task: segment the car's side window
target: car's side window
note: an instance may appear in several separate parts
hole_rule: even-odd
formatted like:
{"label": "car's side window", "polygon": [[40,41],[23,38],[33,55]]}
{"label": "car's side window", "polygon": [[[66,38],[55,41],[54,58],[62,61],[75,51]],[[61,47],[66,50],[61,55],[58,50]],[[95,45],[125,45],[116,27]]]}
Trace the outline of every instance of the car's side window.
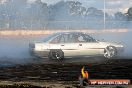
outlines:
{"label": "car's side window", "polygon": [[86,34],[84,34],[85,37],[87,42],[95,42],[97,41],[90,36]]}
{"label": "car's side window", "polygon": [[93,40],[92,38],[87,35],[86,36],[79,34],[64,34],[62,35],[61,35],[57,37],[50,41],[52,42],[49,42],[55,44],[60,43],[76,43],[89,42]]}
{"label": "car's side window", "polygon": [[60,38],[59,43],[75,43],[75,40],[73,34],[63,34]]}
{"label": "car's side window", "polygon": [[65,34],[64,36],[65,40],[64,43],[68,43],[68,38],[69,40],[68,36],[69,38],[69,34]]}
{"label": "car's side window", "polygon": [[60,39],[59,43],[73,43],[74,42],[72,34],[66,34],[62,35],[62,37]]}
{"label": "car's side window", "polygon": [[65,43],[65,37],[66,36],[62,35],[59,41],[59,43]]}
{"label": "car's side window", "polygon": [[73,34],[69,34],[67,38],[66,44],[67,43],[75,43],[75,40]]}
{"label": "car's side window", "polygon": [[83,36],[79,35],[81,36],[78,36],[78,41],[81,42],[86,42],[86,41]]}
{"label": "car's side window", "polygon": [[83,35],[78,34],[78,35],[73,36],[75,37],[75,41],[80,43],[81,42],[86,42],[86,40]]}
{"label": "car's side window", "polygon": [[59,43],[60,40],[62,36],[60,36],[62,35],[58,36],[52,40],[51,41],[50,43],[54,44]]}

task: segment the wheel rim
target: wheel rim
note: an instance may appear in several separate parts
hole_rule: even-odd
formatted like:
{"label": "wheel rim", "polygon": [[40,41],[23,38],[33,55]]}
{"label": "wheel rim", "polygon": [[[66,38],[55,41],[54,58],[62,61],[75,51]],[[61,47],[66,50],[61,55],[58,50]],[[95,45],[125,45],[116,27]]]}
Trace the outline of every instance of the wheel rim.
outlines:
{"label": "wheel rim", "polygon": [[54,51],[56,52],[52,52],[53,57],[57,59],[61,59],[60,54],[60,52],[58,51]]}
{"label": "wheel rim", "polygon": [[104,51],[104,57],[109,58],[111,58],[115,56],[116,52],[114,47],[110,46],[108,47],[106,47]]}

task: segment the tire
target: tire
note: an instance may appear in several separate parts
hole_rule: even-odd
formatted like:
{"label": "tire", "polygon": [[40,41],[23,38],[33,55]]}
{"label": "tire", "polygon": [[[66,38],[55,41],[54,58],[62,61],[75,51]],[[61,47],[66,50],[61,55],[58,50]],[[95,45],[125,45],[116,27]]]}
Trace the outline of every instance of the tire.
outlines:
{"label": "tire", "polygon": [[64,54],[62,50],[58,49],[52,49],[54,50],[50,50],[49,55],[49,59],[54,60],[60,60],[64,59]]}
{"label": "tire", "polygon": [[107,46],[104,50],[104,57],[109,59],[117,56],[117,49],[113,46]]}

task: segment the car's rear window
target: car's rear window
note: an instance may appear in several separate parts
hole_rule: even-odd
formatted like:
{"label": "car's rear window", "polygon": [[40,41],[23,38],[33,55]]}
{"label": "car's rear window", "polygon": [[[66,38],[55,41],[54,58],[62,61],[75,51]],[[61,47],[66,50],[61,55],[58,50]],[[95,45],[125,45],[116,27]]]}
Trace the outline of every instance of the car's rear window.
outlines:
{"label": "car's rear window", "polygon": [[55,36],[59,34],[56,33],[55,34],[51,34],[46,36],[47,37],[44,37],[43,41],[46,42],[48,41]]}

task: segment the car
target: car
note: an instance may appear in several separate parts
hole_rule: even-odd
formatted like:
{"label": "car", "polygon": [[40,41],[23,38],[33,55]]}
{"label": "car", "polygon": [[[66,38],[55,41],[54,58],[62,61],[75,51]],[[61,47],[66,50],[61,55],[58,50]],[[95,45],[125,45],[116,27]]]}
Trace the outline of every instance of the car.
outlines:
{"label": "car", "polygon": [[123,51],[124,50],[124,46],[122,44],[118,43],[114,43],[110,42],[102,41],[97,40],[90,36],[89,34],[80,32],[61,32],[57,33],[51,34],[44,38],[43,41],[39,42],[33,42],[29,44],[29,46],[30,54],[34,56],[41,57],[41,58],[48,57],[48,58],[53,60],[54,59],[60,60],[65,58],[68,57],[72,57],[77,56],[75,57],[84,56],[102,56],[109,59],[110,58],[116,57],[120,55]]}

